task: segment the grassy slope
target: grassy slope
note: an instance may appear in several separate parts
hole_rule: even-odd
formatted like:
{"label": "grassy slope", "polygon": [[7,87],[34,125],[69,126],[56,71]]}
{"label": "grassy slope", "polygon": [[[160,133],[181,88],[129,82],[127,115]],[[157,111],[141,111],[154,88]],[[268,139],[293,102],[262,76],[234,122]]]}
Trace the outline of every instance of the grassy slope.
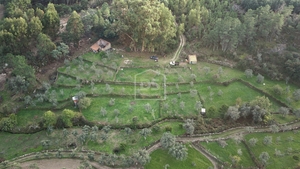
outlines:
{"label": "grassy slope", "polygon": [[[237,143],[233,140],[231,139],[227,140],[226,141],[228,145],[224,148],[223,148],[216,142],[211,142],[205,143],[207,142],[201,142],[202,147],[203,146],[211,153],[219,159],[224,162],[232,163],[231,157],[234,156],[238,156],[242,159],[241,160],[238,164],[243,166],[246,167],[254,167],[255,165],[251,159],[250,155],[247,150],[245,146],[241,143]],[[237,153],[238,149],[241,149],[242,153],[242,155],[240,155]]]}
{"label": "grassy slope", "polygon": [[[186,160],[182,161],[177,160],[172,156],[168,154],[167,150],[161,149],[155,150],[151,155],[151,160],[149,164],[146,164],[145,169],[155,169],[164,168],[165,164],[169,164],[169,168],[176,169],[184,169],[201,168],[205,169],[211,166],[212,166],[211,162],[204,156],[196,150],[189,145],[185,145],[188,149],[188,156]],[[192,163],[195,163],[195,166],[192,165]]]}
{"label": "grassy slope", "polygon": [[[293,168],[297,166],[299,162],[300,161],[292,159],[294,155],[299,157],[300,148],[299,146],[300,134],[297,130],[294,134],[294,132],[274,133],[254,133],[246,135],[245,138],[247,141],[252,138],[257,138],[258,140],[257,144],[251,148],[257,159],[262,152],[267,152],[270,156],[267,166],[268,169],[279,168]],[[270,145],[265,145],[263,144],[263,140],[265,136],[272,136],[272,142],[274,142]],[[283,156],[279,157],[275,156],[275,149],[280,150],[282,154],[285,154]],[[290,153],[287,152],[288,148],[292,148],[292,152]],[[293,141],[289,141],[289,137],[293,137]],[[280,141],[276,141],[278,137],[280,137]]]}

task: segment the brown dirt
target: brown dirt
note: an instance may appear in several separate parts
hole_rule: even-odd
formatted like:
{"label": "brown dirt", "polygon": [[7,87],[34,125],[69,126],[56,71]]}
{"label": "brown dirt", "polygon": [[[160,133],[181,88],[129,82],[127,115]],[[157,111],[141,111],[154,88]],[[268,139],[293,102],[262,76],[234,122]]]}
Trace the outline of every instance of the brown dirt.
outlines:
{"label": "brown dirt", "polygon": [[[30,169],[30,165],[36,164],[35,165],[41,169],[59,169],[63,168],[70,169],[78,169],[80,165],[81,160],[77,159],[42,159],[44,160],[39,160],[27,161],[23,163],[20,164],[22,168],[23,169]],[[90,163],[94,168],[99,169],[112,169],[111,167],[103,166],[96,162],[92,162]],[[137,169],[133,167],[129,167],[131,168],[121,168],[124,169]],[[119,168],[112,168],[115,169],[121,169]]]}

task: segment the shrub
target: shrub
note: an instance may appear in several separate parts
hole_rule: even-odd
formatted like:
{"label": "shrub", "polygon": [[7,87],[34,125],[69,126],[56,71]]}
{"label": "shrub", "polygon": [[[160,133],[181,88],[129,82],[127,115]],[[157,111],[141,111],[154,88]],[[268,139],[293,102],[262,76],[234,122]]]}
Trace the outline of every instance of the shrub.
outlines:
{"label": "shrub", "polygon": [[10,114],[9,117],[2,118],[0,122],[0,129],[4,131],[9,131],[13,129],[17,124],[17,116],[14,114]]}
{"label": "shrub", "polygon": [[278,95],[282,95],[283,94],[283,90],[281,86],[279,85],[274,85],[272,89],[274,93]]}
{"label": "shrub", "polygon": [[85,97],[81,99],[80,99],[78,103],[78,105],[80,109],[84,109],[88,108],[91,104],[91,99],[86,97]]}
{"label": "shrub", "polygon": [[45,127],[52,126],[56,123],[56,116],[52,111],[48,111],[44,113],[43,119],[45,120],[44,125]]}
{"label": "shrub", "polygon": [[64,109],[62,113],[61,118],[63,122],[66,127],[70,127],[72,126],[72,122],[71,121],[76,115],[77,114],[73,111],[68,109]]}
{"label": "shrub", "polygon": [[170,126],[166,126],[165,129],[166,132],[172,132],[172,127]]}
{"label": "shrub", "polygon": [[157,133],[158,132],[159,132],[161,128],[159,127],[161,126],[156,125],[154,126],[153,127],[153,132]]}

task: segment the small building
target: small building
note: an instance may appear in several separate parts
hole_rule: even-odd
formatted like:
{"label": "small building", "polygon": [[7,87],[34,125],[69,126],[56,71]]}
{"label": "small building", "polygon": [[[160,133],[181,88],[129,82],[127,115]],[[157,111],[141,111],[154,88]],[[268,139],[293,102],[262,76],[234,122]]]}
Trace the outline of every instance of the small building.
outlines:
{"label": "small building", "polygon": [[188,63],[191,64],[196,64],[197,63],[197,59],[196,55],[188,55]]}
{"label": "small building", "polygon": [[100,38],[97,42],[90,47],[92,51],[96,53],[100,51],[106,51],[110,49],[111,47],[111,43],[105,40],[101,39]]}

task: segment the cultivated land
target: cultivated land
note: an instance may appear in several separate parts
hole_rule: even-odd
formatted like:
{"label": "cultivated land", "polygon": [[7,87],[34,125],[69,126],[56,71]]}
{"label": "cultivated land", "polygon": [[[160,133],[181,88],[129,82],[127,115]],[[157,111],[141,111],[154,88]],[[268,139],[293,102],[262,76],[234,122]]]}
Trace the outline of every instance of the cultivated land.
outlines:
{"label": "cultivated land", "polygon": [[[109,154],[116,154],[131,155],[143,148],[148,148],[159,140],[164,132],[168,131],[177,136],[183,135],[185,132],[182,126],[184,119],[197,117],[200,111],[195,108],[196,101],[201,101],[203,107],[207,109],[212,107],[218,110],[224,105],[235,105],[238,98],[245,102],[253,100],[258,96],[268,96],[272,104],[270,112],[277,112],[282,103],[293,109],[300,108],[300,103],[295,101],[289,102],[285,98],[290,97],[298,87],[289,83],[289,91],[279,96],[275,95],[272,89],[273,85],[280,85],[284,90],[287,86],[284,82],[264,79],[265,86],[256,82],[256,77],[246,78],[245,74],[238,70],[202,61],[195,65],[188,65],[181,67],[169,67],[167,58],[162,58],[156,63],[147,56],[134,57],[120,51],[111,51],[107,53],[87,53],[69,62],[65,62],[64,66],[58,69],[56,80],[48,92],[57,97],[57,106],[49,102],[37,102],[36,106],[29,106],[25,109],[20,110],[17,115],[18,121],[17,129],[28,130],[43,120],[44,111],[52,110],[58,117],[65,108],[81,113],[85,119],[95,125],[103,126],[108,125],[112,126],[105,140],[99,139],[95,141],[89,140],[82,144],[78,141],[74,141],[81,149]],[[226,141],[228,145],[223,149],[207,135],[199,136],[200,139],[208,141],[200,143],[208,152],[219,160],[211,162],[197,150],[188,145],[188,159],[182,162],[167,154],[167,150],[157,149],[151,155],[152,161],[144,167],[149,168],[164,167],[167,163],[172,168],[184,168],[195,167],[208,168],[213,163],[229,166],[232,162],[232,156],[238,155],[241,160],[234,166],[253,167],[258,165],[250,156],[250,152],[246,148],[248,139],[256,136],[260,142],[250,150],[257,159],[262,151],[269,152],[271,157],[267,167],[272,168],[282,159],[290,161],[289,166],[294,168],[298,162],[293,159],[298,150],[296,145],[298,133],[289,132],[273,134],[269,133],[258,133],[246,135],[244,130],[235,131],[228,131],[224,133],[230,136],[230,132],[243,133],[245,143],[238,142],[233,138]],[[50,140],[51,144],[48,150],[61,148],[65,150],[72,149],[67,145],[78,138],[69,133],[76,131],[80,134],[82,130],[78,127],[67,129],[69,135],[64,135],[62,130],[55,130],[51,133],[42,131],[31,134],[17,134],[1,133],[0,142],[12,143],[8,146],[1,143],[2,157],[8,160],[32,152],[39,152],[44,150],[41,140]],[[77,109],[70,98],[83,92],[91,101],[91,105],[86,109]],[[293,115],[285,116],[274,114],[270,117],[278,124],[284,124],[298,119]],[[211,118],[223,118],[224,114],[218,111],[213,114],[207,114],[206,123],[210,122]],[[272,135],[273,143],[267,146],[262,145],[261,141],[265,135]],[[152,128],[152,133],[146,139],[139,134],[142,128]],[[280,147],[288,137],[290,139],[289,143],[292,153]],[[284,152],[283,156],[274,157],[275,148]],[[133,132],[129,135],[123,131],[124,126],[132,128]],[[275,142],[275,138],[281,136],[281,142]],[[218,134],[214,139],[226,137]],[[100,112],[101,108],[105,108],[107,113]],[[77,156],[79,159],[81,151],[77,150]],[[237,154],[238,148],[242,151],[241,155]],[[104,131],[98,131],[99,135],[103,135]],[[218,79],[213,76],[219,74]],[[122,145],[124,149],[118,151]],[[110,104],[112,99],[115,104]],[[56,158],[55,154],[50,158]],[[206,72],[208,66],[210,71]],[[133,122],[133,118],[138,119]],[[172,119],[171,121],[162,119]],[[189,142],[197,141],[196,139]]]}

